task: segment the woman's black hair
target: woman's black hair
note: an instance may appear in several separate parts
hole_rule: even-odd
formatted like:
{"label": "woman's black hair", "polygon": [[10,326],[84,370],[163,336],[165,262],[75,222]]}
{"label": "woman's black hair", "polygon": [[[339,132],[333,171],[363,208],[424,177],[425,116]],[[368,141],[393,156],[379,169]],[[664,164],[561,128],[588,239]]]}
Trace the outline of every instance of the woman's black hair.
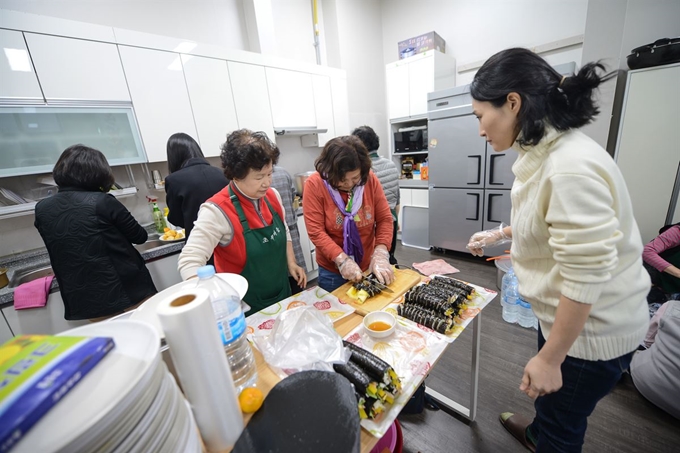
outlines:
{"label": "woman's black hair", "polygon": [[366,147],[360,139],[353,135],[348,136],[342,136],[334,138],[327,142],[320,155],[315,162],[315,168],[324,179],[334,188],[338,187],[344,178],[346,173],[360,169],[361,180],[359,184],[362,185],[366,184],[371,168],[371,160],[368,154]]}
{"label": "woman's black hair", "polygon": [[169,173],[171,174],[181,169],[187,160],[198,157],[203,158],[204,156],[198,143],[190,136],[184,133],[175,133],[167,140],[167,156]]}
{"label": "woman's black hair", "polygon": [[91,191],[99,191],[108,192],[114,184],[114,178],[112,170],[104,154],[97,150],[81,144],[77,144],[70,147],[63,151],[56,163],[53,169],[53,178],[59,188],[66,187],[70,187],[83,189]]}
{"label": "woman's black hair", "polygon": [[587,63],[574,75],[563,77],[542,58],[530,50],[522,48],[511,48],[497,53],[488,59],[477,72],[470,86],[470,93],[475,100],[489,102],[496,107],[501,107],[507,100],[507,95],[512,92],[518,93],[522,100],[518,121],[518,143],[522,146],[532,146],[538,144],[545,132],[546,123],[561,131],[580,127],[590,123],[599,112],[593,97],[593,91],[603,82],[615,77],[618,70],[605,75],[600,75],[599,71],[605,71],[604,65],[599,62]]}
{"label": "woman's black hair", "polygon": [[270,164],[275,165],[278,161],[280,152],[276,144],[271,141],[264,132],[254,132],[247,129],[241,129],[231,133],[227,136],[227,140],[221,147],[222,151],[220,157],[226,178],[230,180],[237,179],[243,179],[247,176],[251,169],[258,171]]}
{"label": "woman's black hair", "polygon": [[351,135],[359,137],[369,152],[375,151],[379,149],[380,142],[379,138],[375,132],[371,127],[365,125],[354,129]]}

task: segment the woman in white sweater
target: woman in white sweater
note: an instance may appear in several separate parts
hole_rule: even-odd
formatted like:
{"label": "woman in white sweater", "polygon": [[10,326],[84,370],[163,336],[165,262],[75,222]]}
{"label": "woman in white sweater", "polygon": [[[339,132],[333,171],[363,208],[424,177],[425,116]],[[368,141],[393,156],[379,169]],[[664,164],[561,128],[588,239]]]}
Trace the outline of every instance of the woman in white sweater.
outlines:
{"label": "woman in white sweater", "polygon": [[481,256],[484,248],[512,238],[511,257],[522,297],[531,303],[540,325],[538,336],[539,351],[526,365],[519,389],[535,400],[536,415],[533,421],[509,412],[501,414],[502,425],[531,451],[581,452],[588,417],[599,400],[609,392],[629,365],[633,352],[644,337],[649,322],[645,298],[651,285],[641,259],[643,246],[624,179],[608,152],[577,129],[591,121],[598,112],[592,91],[615,74],[601,76],[602,64],[588,63],[575,75],[563,77],[541,58],[527,49],[509,49],[492,56],[478,71],[471,85],[474,113],[479,119],[480,133],[496,152],[512,148],[520,154],[512,169],[516,178],[511,191],[512,203],[511,226],[474,234],[468,246],[472,253]]}

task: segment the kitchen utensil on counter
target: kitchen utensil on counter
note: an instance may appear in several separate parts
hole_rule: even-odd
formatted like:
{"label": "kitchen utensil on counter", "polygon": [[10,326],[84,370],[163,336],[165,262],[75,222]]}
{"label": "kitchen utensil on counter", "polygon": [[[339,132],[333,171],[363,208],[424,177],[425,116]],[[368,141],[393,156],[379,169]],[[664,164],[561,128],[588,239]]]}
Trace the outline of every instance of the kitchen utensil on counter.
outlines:
{"label": "kitchen utensil on counter", "polygon": [[419,273],[409,269],[395,269],[394,273],[395,277],[395,281],[390,286],[392,293],[382,292],[374,296],[367,299],[363,304],[359,304],[353,299],[345,294],[352,286],[352,282],[348,282],[335,291],[334,294],[341,294],[340,299],[354,308],[357,314],[364,316],[371,312],[382,310],[385,306],[398,300],[412,287],[421,282],[421,276]]}
{"label": "kitchen utensil on counter", "polygon": [[238,453],[258,451],[280,452],[303,451],[349,452],[359,452],[361,431],[357,411],[357,401],[352,387],[348,380],[335,372],[329,372],[312,370],[298,372],[280,381],[268,394],[262,407],[257,411],[248,424],[234,447],[233,452]]}
{"label": "kitchen utensil on counter", "polygon": [[2,288],[8,285],[9,283],[8,277],[7,274],[8,269],[6,268],[0,268],[0,288]]}
{"label": "kitchen utensil on counter", "polygon": [[363,325],[365,330],[368,335],[374,338],[384,338],[390,336],[394,331],[396,327],[396,317],[390,313],[383,311],[376,311],[366,315],[363,320]]}
{"label": "kitchen utensil on counter", "polygon": [[388,286],[384,284],[379,282],[376,278],[372,278],[368,276],[367,276],[363,278],[367,280],[371,283],[379,288],[383,291],[389,293],[393,293],[395,292],[388,287]]}
{"label": "kitchen utensil on counter", "polygon": [[317,172],[315,171],[309,171],[301,173],[295,174],[295,181],[297,193],[303,196],[304,185],[308,178],[315,173]]}

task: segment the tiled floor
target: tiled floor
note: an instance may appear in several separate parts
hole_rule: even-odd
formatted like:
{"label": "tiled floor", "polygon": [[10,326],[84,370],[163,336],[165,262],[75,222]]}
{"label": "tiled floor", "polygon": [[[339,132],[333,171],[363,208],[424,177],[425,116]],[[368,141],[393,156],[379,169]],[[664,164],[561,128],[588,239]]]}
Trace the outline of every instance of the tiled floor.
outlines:
{"label": "tiled floor", "polygon": [[[443,452],[526,452],[502,427],[498,421],[499,414],[504,411],[522,412],[528,416],[533,416],[533,402],[518,390],[523,367],[536,351],[536,331],[505,323],[502,319],[500,303],[496,299],[483,312],[481,323],[481,349],[478,412],[475,422],[468,424],[442,411],[426,411],[419,415],[403,415],[399,417],[404,433],[404,452],[438,453]],[[611,394],[602,400],[590,418],[583,452],[669,452],[680,451],[680,422],[644,400],[635,389],[629,379],[624,379]],[[471,332],[469,328],[447,350],[426,381],[427,385],[461,403],[467,403],[470,378]],[[488,263],[465,254],[450,253],[443,255],[398,245],[396,255],[401,265],[442,258],[461,271],[457,277],[485,287],[495,288],[496,268]]]}

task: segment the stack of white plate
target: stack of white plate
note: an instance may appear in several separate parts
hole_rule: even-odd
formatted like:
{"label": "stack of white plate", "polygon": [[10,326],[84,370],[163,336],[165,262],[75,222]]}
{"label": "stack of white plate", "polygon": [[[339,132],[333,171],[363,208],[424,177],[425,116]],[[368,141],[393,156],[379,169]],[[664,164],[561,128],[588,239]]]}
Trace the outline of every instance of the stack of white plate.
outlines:
{"label": "stack of white plate", "polygon": [[58,334],[62,336],[88,336],[113,337],[116,347],[106,356],[59,402],[32,428],[13,450],[17,452],[179,452],[201,452],[201,445],[196,424],[189,406],[161,358],[159,351],[159,337],[154,328],[142,322],[130,320],[121,320],[117,322],[93,324],[77,328]]}

